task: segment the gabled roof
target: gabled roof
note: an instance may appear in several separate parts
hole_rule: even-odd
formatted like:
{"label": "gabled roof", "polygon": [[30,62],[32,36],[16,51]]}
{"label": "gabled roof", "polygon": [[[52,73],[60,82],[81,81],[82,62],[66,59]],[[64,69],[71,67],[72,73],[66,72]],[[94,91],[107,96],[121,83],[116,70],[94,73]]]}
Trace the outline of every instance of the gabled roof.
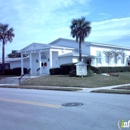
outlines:
{"label": "gabled roof", "polygon": [[24,51],[36,50],[41,48],[41,49],[49,46],[48,45],[48,44],[37,43],[33,43],[29,45],[22,49],[21,48],[21,52]]}
{"label": "gabled roof", "polygon": [[125,47],[121,46],[108,44],[98,43],[90,42],[86,42],[86,45],[89,46],[103,47],[110,48],[122,49],[126,50],[130,50],[130,48],[129,47]]}
{"label": "gabled roof", "polygon": [[50,44],[34,43],[33,43],[24,48],[19,51],[22,52],[23,52],[35,50],[35,51],[40,50],[44,50],[52,48],[53,49],[65,49],[72,50],[76,48],[62,46]]}
{"label": "gabled roof", "polygon": [[[87,46],[95,46],[100,47],[113,48],[119,49],[130,50],[130,48],[116,45],[107,44],[101,43],[89,42],[85,42],[82,44],[85,44]],[[76,43],[76,41],[71,39],[59,38],[55,40],[48,44],[53,45],[59,41],[62,41],[60,40],[64,41]],[[65,46],[66,46],[66,45],[65,44]],[[68,45],[67,44],[67,46],[68,46]]]}
{"label": "gabled roof", "polygon": [[54,44],[59,41],[64,40],[65,41],[74,42],[75,44],[75,40],[67,39],[63,38],[59,38],[49,43],[50,45]]}
{"label": "gabled roof", "polygon": [[[75,40],[62,38],[59,38],[53,41],[48,44],[38,43],[33,43],[24,48],[20,50],[20,52],[24,52],[34,50],[41,50],[39,49],[47,50],[51,48],[58,49],[64,49],[62,48],[67,49],[73,50],[77,48],[78,50],[78,46],[77,45],[75,47],[75,44],[77,44],[77,43]],[[115,45],[106,44],[91,42],[84,42],[83,44],[84,48],[86,46],[91,46],[102,47],[106,48],[117,49],[130,50],[130,48],[126,47],[123,47]]]}

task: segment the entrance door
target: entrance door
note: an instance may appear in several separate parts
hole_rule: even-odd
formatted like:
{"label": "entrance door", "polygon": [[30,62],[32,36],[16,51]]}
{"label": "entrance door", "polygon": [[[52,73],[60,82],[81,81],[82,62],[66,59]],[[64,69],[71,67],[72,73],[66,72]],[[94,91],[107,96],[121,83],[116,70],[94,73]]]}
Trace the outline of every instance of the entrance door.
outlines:
{"label": "entrance door", "polygon": [[41,66],[42,74],[47,74],[48,73],[47,69],[48,71],[48,62],[46,54],[47,55],[46,53],[42,53],[41,60]]}
{"label": "entrance door", "polygon": [[48,64],[47,59],[42,59],[41,64],[42,74],[46,74],[47,72],[47,70],[48,66],[47,68]]}

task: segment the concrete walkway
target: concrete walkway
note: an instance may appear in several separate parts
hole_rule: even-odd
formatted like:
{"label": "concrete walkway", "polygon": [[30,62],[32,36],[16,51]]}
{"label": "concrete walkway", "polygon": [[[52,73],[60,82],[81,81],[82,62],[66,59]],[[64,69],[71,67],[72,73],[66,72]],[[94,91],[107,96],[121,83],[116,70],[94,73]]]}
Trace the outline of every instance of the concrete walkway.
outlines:
{"label": "concrete walkway", "polygon": [[113,88],[125,86],[125,87],[130,86],[130,84],[123,84],[121,85],[108,86],[104,87],[92,88],[81,88],[84,89],[79,91],[81,92],[90,92],[94,90],[108,89],[113,89]]}

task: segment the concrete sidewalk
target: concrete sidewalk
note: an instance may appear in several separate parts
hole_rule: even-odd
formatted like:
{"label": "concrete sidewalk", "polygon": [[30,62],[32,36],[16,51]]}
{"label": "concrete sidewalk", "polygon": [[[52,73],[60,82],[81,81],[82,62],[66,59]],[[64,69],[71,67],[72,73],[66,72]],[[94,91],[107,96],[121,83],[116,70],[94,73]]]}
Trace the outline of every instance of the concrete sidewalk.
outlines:
{"label": "concrete sidewalk", "polygon": [[104,87],[92,88],[81,88],[84,89],[79,91],[81,92],[90,92],[94,90],[108,89],[113,89],[113,88],[125,86],[125,87],[130,86],[130,84],[123,84],[121,85],[108,86]]}

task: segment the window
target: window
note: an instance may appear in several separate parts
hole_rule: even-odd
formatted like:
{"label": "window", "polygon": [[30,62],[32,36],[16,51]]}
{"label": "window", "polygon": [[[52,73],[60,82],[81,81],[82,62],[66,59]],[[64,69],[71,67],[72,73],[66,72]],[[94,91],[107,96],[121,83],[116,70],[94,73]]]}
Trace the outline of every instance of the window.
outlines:
{"label": "window", "polygon": [[44,54],[42,54],[41,59],[46,59],[46,55]]}
{"label": "window", "polygon": [[122,53],[122,64],[124,64],[125,60],[125,53]]}
{"label": "window", "polygon": [[97,63],[100,63],[101,65],[101,52],[99,51],[96,52],[97,59]]}

